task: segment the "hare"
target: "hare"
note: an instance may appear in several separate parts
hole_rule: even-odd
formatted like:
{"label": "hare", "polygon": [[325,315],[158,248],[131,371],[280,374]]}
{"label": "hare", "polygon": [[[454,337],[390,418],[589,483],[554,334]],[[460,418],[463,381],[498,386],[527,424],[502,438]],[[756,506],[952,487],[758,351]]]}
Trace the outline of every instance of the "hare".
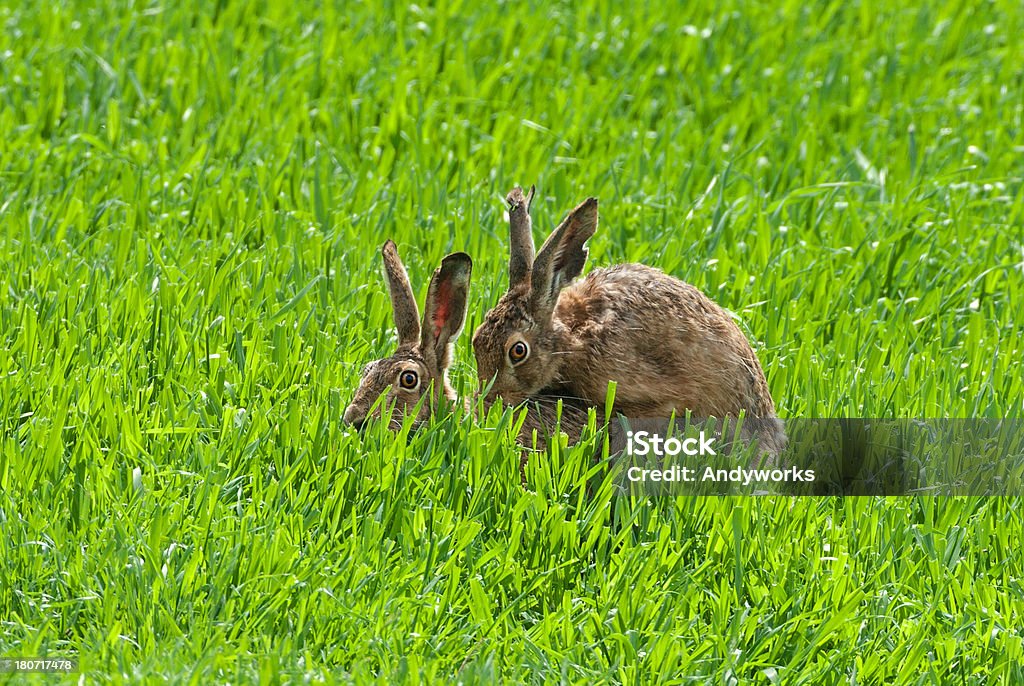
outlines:
{"label": "hare", "polygon": [[656,417],[689,411],[693,417],[736,417],[742,412],[759,426],[757,432],[763,448],[776,454],[785,444],[785,433],[778,419],[762,368],[747,339],[727,313],[696,288],[659,270],[639,264],[622,264],[594,270],[577,283],[589,252],[584,243],[595,233],[598,221],[597,200],[591,196],[569,213],[534,256],[530,210],[534,188],[527,197],[518,186],[508,196],[511,248],[508,289],[474,333],[473,344],[481,386],[491,385],[484,402],[491,404],[498,398],[512,406],[540,393],[578,398],[588,404],[604,407],[609,381],[616,381],[613,411],[629,417]]}
{"label": "hare", "polygon": [[[343,417],[345,424],[360,427],[370,418],[380,419],[380,408],[371,411],[379,397],[387,392],[387,401],[396,403],[391,420],[393,429],[400,428],[404,415],[419,406],[418,422],[426,421],[436,411],[460,405],[459,400],[446,375],[452,362],[453,346],[465,323],[473,260],[462,251],[446,256],[434,273],[429,284],[422,325],[410,282],[394,242],[389,239],[381,248],[398,337],[398,348],[390,357],[366,364],[359,386]],[[555,424],[558,397],[539,396],[534,398],[516,441],[525,446],[531,446],[533,429],[538,431],[539,447],[543,448]],[[575,443],[587,423],[587,407],[577,400],[563,399],[561,427]],[[466,398],[461,404],[469,412],[470,401]],[[433,395],[419,403],[427,392]]]}
{"label": "hare", "polygon": [[[395,243],[389,240],[381,247],[398,339],[398,349],[388,358],[371,362],[364,367],[358,389],[343,415],[345,423],[359,427],[370,417],[372,408],[379,397],[387,391],[388,401],[396,404],[391,423],[399,427],[405,413],[413,410],[420,404],[417,420],[424,421],[439,407],[452,406],[458,398],[446,374],[452,362],[453,344],[464,326],[468,305],[468,292],[473,262],[466,253],[458,252],[445,257],[431,278],[421,326],[417,305],[407,273],[400,259]],[[381,410],[373,410],[372,416],[379,419]],[[419,403],[428,392],[433,395]]]}

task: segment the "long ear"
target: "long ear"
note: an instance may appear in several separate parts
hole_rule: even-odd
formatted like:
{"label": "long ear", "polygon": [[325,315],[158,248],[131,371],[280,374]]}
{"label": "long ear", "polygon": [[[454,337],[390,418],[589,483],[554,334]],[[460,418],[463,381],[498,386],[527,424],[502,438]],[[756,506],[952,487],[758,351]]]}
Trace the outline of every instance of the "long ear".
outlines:
{"label": "long ear", "polygon": [[596,198],[590,197],[574,209],[552,233],[545,242],[538,253],[532,270],[531,281],[531,301],[534,307],[540,310],[546,310],[554,307],[561,289],[581,273],[588,255],[588,250],[584,244],[596,232],[598,220],[598,202]]}
{"label": "long ear", "polygon": [[393,309],[393,315],[399,338],[399,345],[414,344],[420,336],[419,315],[413,291],[406,271],[400,259],[395,243],[389,239],[382,248],[386,276]]}
{"label": "long ear", "polygon": [[453,342],[464,327],[468,305],[468,296],[472,267],[471,258],[464,252],[449,254],[443,259],[439,268],[434,272],[428,290],[423,321],[420,350],[429,369],[442,374],[451,364]]}
{"label": "long ear", "polygon": [[534,195],[535,187],[531,186],[528,196],[524,196],[523,189],[517,186],[505,197],[509,207],[510,240],[509,283],[510,290],[522,283],[528,282],[530,277],[530,271],[534,263],[534,248],[532,236],[532,224],[530,216],[530,209]]}

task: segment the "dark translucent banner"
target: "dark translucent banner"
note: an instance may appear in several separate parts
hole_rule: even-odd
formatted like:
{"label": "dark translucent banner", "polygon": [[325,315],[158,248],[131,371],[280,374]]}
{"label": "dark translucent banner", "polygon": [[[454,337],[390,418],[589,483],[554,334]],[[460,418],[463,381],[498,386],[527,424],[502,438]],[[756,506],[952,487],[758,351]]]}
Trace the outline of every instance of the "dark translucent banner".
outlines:
{"label": "dark translucent banner", "polygon": [[620,485],[625,491],[650,495],[876,495],[995,496],[1020,494],[1024,481],[1024,419],[1000,419],[826,419],[748,420],[723,423],[713,420],[626,419],[619,417],[608,424],[608,458],[620,469]]}

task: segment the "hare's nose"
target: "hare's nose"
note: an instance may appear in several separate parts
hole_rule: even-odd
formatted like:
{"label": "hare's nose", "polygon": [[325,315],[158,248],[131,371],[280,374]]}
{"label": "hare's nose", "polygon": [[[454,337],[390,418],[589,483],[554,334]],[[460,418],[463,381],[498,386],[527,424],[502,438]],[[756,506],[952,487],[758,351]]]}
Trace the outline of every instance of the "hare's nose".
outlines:
{"label": "hare's nose", "polygon": [[366,414],[354,405],[350,405],[346,409],[343,416],[343,422],[357,429],[361,429],[366,419]]}

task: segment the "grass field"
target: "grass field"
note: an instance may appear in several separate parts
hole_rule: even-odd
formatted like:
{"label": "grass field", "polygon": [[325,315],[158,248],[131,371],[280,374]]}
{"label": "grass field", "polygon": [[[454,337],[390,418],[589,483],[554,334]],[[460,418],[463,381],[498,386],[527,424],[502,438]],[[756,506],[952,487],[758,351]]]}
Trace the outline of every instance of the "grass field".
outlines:
{"label": "grass field", "polygon": [[[587,194],[601,200],[601,227],[591,243],[591,265],[633,260],[655,265],[698,286],[737,315],[760,355],[781,417],[997,417],[1022,415],[1024,322],[1024,11],[1019,2],[737,2],[620,6],[608,2],[440,4],[154,2],[2,3],[0,24],[0,656],[78,655],[85,682],[494,682],[979,684],[1024,682],[1024,559],[1020,498],[613,498],[610,475],[589,472],[587,450],[557,450],[530,465],[524,489],[508,420],[481,425],[456,415],[415,434],[347,433],[339,420],[365,361],[389,353],[394,335],[378,249],[387,237],[397,240],[422,303],[428,276],[446,252],[465,250],[475,257],[470,331],[507,283],[503,194],[514,184],[538,184],[534,221],[538,239]],[[466,392],[476,383],[468,334],[458,344],[454,382]]]}

